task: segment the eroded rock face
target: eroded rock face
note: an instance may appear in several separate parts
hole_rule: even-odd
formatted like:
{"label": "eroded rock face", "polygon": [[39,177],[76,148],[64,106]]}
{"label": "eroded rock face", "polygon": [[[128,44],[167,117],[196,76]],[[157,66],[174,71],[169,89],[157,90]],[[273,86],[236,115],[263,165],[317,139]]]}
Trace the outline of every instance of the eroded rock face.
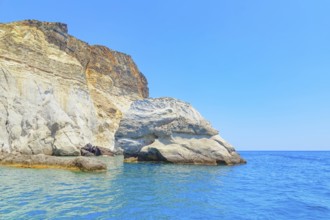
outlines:
{"label": "eroded rock face", "polygon": [[69,35],[65,24],[28,20],[28,21],[0,24],[0,151],[7,152],[19,152],[25,154],[40,154],[66,156],[75,156],[80,155],[80,148],[87,143],[112,149],[114,144],[114,133],[119,125],[122,115],[129,107],[132,101],[148,97],[147,81],[137,68],[130,56],[114,51],[102,46],[91,46]]}
{"label": "eroded rock face", "polygon": [[246,163],[236,152],[234,148],[219,136],[217,131],[189,104],[173,98],[159,98],[157,99],[150,99],[140,100],[133,102],[129,110],[121,121],[115,136],[116,138],[116,147],[123,149],[125,157],[138,157],[138,160],[151,161],[163,161],[175,163],[204,164],[225,164],[229,165],[242,163]]}

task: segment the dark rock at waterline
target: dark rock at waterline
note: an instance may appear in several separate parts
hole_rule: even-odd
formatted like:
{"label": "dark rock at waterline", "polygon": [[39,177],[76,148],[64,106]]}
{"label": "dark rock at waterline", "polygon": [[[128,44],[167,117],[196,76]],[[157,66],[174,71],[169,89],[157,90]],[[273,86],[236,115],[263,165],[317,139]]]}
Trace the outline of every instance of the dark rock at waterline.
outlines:
{"label": "dark rock at waterline", "polygon": [[103,155],[108,156],[114,156],[114,152],[113,152],[109,149],[102,147],[97,146],[93,146],[93,145],[89,143],[90,144],[86,144],[82,149],[81,147],[81,155],[84,156],[99,156]]}
{"label": "dark rock at waterline", "polygon": [[81,147],[81,155],[84,156],[100,156],[101,154],[101,153],[98,147],[97,146],[93,146],[93,145],[89,143],[90,144],[86,144],[82,149]]}

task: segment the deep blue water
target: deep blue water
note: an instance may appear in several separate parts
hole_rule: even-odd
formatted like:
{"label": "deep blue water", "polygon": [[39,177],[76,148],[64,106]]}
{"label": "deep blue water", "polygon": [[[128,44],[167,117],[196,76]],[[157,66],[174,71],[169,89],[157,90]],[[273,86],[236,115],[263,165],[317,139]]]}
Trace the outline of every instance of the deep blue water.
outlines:
{"label": "deep blue water", "polygon": [[330,152],[241,152],[242,156],[249,162],[245,165],[228,167],[220,166],[199,166],[143,163],[137,164],[123,164],[121,157],[106,159],[109,164],[109,172],[96,174],[56,170],[46,170],[24,169],[0,167],[0,219],[170,219],[314,219],[330,219]]}

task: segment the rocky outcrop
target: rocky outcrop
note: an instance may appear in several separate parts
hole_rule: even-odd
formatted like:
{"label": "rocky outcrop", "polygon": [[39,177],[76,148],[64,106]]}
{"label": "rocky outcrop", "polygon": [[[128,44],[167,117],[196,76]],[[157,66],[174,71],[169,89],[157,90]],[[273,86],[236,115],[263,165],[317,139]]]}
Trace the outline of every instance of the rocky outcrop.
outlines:
{"label": "rocky outcrop", "polygon": [[130,108],[121,121],[118,129],[115,135],[117,147],[123,149],[125,157],[137,157],[139,161],[162,161],[176,163],[201,164],[213,164],[211,165],[221,164],[232,165],[246,162],[236,152],[234,148],[218,135],[218,133],[190,104],[171,98],[159,98],[157,99],[150,99],[140,100],[133,102]]}
{"label": "rocky outcrop", "polygon": [[[197,111],[188,104],[171,98],[149,99],[147,80],[140,72],[130,56],[109,49],[103,46],[92,46],[69,35],[67,26],[61,23],[41,22],[33,20],[0,24],[0,156],[0,164],[17,164],[21,166],[56,166],[60,164],[85,170],[94,169],[94,163],[79,157],[71,161],[45,156],[45,155],[64,156],[88,156],[111,155],[123,151],[126,157],[134,157],[141,161],[163,161],[177,163],[204,164],[232,164],[245,163],[233,147],[221,138],[218,133]],[[137,159],[126,159],[132,162]]]}
{"label": "rocky outcrop", "polygon": [[32,20],[4,24],[0,24],[0,152],[19,152],[25,154],[40,154],[64,156],[80,156],[80,148],[89,143],[107,148],[111,150],[114,145],[114,135],[124,112],[128,109],[132,101],[148,97],[147,79],[140,73],[130,56],[114,51],[102,46],[91,46],[69,35],[67,25],[60,23],[41,22]]}
{"label": "rocky outcrop", "polygon": [[106,171],[107,169],[106,164],[100,161],[93,159],[81,157],[67,158],[50,156],[41,154],[37,155],[26,155],[14,153],[7,154],[3,152],[0,156],[0,165],[7,166],[19,167],[24,168],[45,168],[50,169],[48,168],[63,169],[73,170],[88,171]]}

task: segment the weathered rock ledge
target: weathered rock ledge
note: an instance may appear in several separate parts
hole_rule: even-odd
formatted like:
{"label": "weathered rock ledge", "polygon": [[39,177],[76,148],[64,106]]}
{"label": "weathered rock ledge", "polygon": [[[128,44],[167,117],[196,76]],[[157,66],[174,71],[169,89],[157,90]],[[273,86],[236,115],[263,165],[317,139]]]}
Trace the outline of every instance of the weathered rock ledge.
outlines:
{"label": "weathered rock ledge", "polygon": [[0,165],[24,168],[36,168],[43,169],[48,168],[61,169],[74,170],[88,172],[93,172],[106,171],[107,167],[105,163],[92,158],[78,157],[71,158],[50,156],[41,154],[35,155],[26,155],[15,153],[17,154],[0,154]]}

